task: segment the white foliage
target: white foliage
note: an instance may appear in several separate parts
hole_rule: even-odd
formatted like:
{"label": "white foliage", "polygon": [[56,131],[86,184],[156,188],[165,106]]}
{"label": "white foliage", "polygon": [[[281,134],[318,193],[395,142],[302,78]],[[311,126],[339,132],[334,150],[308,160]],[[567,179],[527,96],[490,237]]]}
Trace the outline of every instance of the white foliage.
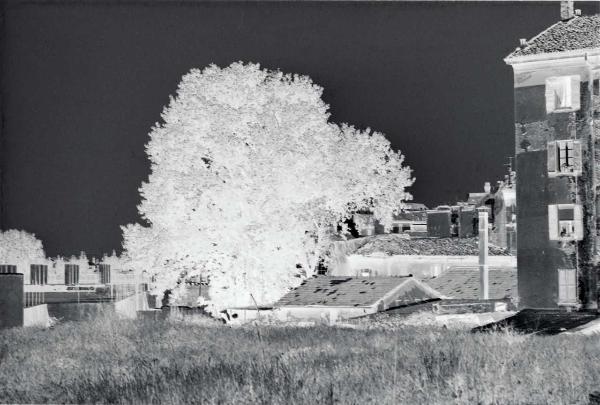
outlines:
{"label": "white foliage", "polygon": [[42,242],[35,237],[35,235],[21,230],[7,230],[0,233],[0,264],[8,264],[17,265],[17,271],[22,273],[28,270],[30,264],[37,264],[45,262],[45,254],[43,248]]}
{"label": "white foliage", "polygon": [[212,65],[202,70],[193,70],[182,78],[176,95],[162,113],[163,123],[153,126],[146,149],[151,163],[151,174],[140,190],[142,201],[137,209],[150,226],[130,225],[123,227],[125,256],[132,267],[154,274],[160,288],[172,288],[179,279],[199,274],[210,277],[210,304],[216,309],[235,306],[272,303],[307,276],[314,274],[319,258],[338,224],[359,208],[371,209],[377,218],[385,219],[411,196],[404,189],[412,183],[409,168],[402,165],[403,156],[392,149],[383,134],[328,122],[328,107],[321,99],[322,89],[305,76],[291,75],[261,69],[257,64],[235,63],[224,69]]}

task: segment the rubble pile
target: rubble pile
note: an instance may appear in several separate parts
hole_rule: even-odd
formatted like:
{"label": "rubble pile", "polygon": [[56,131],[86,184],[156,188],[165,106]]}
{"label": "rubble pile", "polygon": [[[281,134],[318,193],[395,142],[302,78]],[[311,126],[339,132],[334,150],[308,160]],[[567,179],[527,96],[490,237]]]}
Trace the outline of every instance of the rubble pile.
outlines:
{"label": "rubble pile", "polygon": [[409,327],[435,327],[453,329],[462,329],[467,330],[476,327],[497,322],[514,314],[514,312],[507,311],[478,313],[452,314],[437,314],[427,311],[421,311],[406,315],[392,315],[385,313],[380,313],[365,317],[353,320],[352,324],[359,329],[376,329],[381,328],[390,330],[394,330]]}
{"label": "rubble pile", "polygon": [[[478,238],[416,238],[408,239],[396,234],[387,234],[368,237],[368,241],[356,250],[353,254],[366,255],[370,255],[376,253],[383,253],[387,255],[434,255],[457,256],[477,256],[479,253]],[[489,246],[489,255],[510,256],[510,253],[506,250],[491,244]]]}

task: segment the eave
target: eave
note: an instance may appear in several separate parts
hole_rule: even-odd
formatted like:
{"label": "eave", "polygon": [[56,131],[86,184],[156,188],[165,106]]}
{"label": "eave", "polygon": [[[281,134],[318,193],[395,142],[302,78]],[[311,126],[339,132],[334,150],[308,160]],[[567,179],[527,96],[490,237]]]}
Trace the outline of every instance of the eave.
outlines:
{"label": "eave", "polygon": [[512,66],[527,63],[537,63],[542,64],[545,62],[553,62],[562,60],[583,58],[585,61],[591,57],[600,56],[600,48],[585,48],[575,50],[536,54],[520,56],[509,56],[504,59],[505,63]]}

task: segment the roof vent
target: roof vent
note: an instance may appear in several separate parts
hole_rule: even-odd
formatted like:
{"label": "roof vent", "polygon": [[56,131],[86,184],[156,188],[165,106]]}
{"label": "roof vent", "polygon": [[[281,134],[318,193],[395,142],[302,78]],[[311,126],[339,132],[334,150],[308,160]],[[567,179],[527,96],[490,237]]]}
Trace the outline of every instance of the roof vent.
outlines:
{"label": "roof vent", "polygon": [[561,8],[560,14],[561,16],[561,20],[565,21],[568,20],[572,19],[575,15],[574,10],[574,5],[573,0],[562,0],[560,4]]}
{"label": "roof vent", "polygon": [[527,39],[523,38],[522,38],[518,41],[520,41],[520,46],[523,47],[527,45]]}

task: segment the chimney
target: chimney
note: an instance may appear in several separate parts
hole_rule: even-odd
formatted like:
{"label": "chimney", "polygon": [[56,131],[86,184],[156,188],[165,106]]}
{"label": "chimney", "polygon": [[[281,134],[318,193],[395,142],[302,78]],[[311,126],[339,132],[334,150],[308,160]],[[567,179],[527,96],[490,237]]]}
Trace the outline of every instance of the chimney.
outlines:
{"label": "chimney", "polygon": [[484,185],[484,192],[489,194],[491,191],[491,187],[490,182],[485,182]]}
{"label": "chimney", "polygon": [[479,242],[479,261],[480,283],[480,299],[489,299],[489,295],[488,250],[488,213],[485,207],[478,207],[478,212],[479,226],[478,224]]}
{"label": "chimney", "polygon": [[575,16],[581,16],[581,10],[579,9],[575,9]]}
{"label": "chimney", "polygon": [[575,16],[573,0],[562,0],[560,4],[561,8],[561,19],[562,21],[566,21],[571,19]]}
{"label": "chimney", "polygon": [[520,47],[524,47],[526,46],[528,42],[527,39],[523,38],[522,38],[518,41],[520,41]]}

